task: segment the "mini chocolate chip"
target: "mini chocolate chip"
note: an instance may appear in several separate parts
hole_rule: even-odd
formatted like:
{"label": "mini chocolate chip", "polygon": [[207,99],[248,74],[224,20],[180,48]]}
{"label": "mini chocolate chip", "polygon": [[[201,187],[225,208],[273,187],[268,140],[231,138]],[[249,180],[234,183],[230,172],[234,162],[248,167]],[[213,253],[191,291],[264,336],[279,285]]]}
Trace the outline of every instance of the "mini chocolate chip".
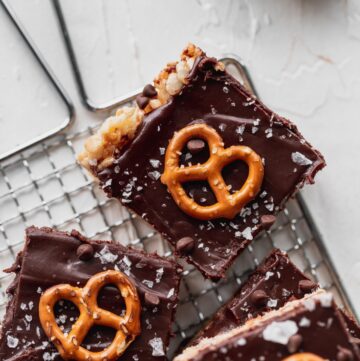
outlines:
{"label": "mini chocolate chip", "polygon": [[337,361],[352,361],[353,359],[353,353],[348,349],[341,347],[339,347],[339,350],[337,354]]}
{"label": "mini chocolate chip", "polygon": [[159,297],[156,295],[146,292],[145,293],[144,298],[145,304],[149,305],[150,306],[155,306],[159,305],[160,301]]}
{"label": "mini chocolate chip", "polygon": [[288,341],[287,346],[289,353],[294,353],[298,351],[303,341],[303,337],[299,334],[295,334],[290,337]]}
{"label": "mini chocolate chip", "polygon": [[265,229],[269,229],[274,223],[276,221],[276,217],[273,215],[263,215],[262,217],[261,215],[260,221],[263,226]]}
{"label": "mini chocolate chip", "polygon": [[154,86],[150,84],[147,84],[143,89],[143,90],[142,94],[146,97],[150,98],[156,96],[157,94],[157,92]]}
{"label": "mini chocolate chip", "polygon": [[146,107],[150,100],[149,98],[140,94],[136,98],[136,102],[140,109],[144,109]]}
{"label": "mini chocolate chip", "polygon": [[77,255],[79,259],[83,261],[87,261],[91,259],[94,254],[94,251],[93,247],[89,244],[81,244],[77,249]]}
{"label": "mini chocolate chip", "polygon": [[314,282],[310,280],[300,280],[298,286],[299,286],[299,290],[303,293],[309,293],[313,291],[317,286],[318,285]]}
{"label": "mini chocolate chip", "polygon": [[187,148],[191,154],[197,154],[204,150],[205,148],[205,142],[201,139],[191,139],[191,140],[187,142]]}
{"label": "mini chocolate chip", "polygon": [[269,297],[265,291],[263,290],[255,290],[250,296],[250,301],[257,307],[262,307],[266,305],[269,298]]}
{"label": "mini chocolate chip", "polygon": [[186,254],[192,251],[194,247],[195,243],[194,239],[190,237],[184,237],[180,239],[179,239],[176,244],[176,249],[178,252],[182,254]]}

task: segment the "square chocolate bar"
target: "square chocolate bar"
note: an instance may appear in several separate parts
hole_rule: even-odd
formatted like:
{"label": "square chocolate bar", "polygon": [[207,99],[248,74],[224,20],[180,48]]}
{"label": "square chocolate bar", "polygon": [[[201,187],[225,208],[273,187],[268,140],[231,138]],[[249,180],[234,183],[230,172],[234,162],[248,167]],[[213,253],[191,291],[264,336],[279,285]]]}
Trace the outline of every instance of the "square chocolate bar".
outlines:
{"label": "square chocolate bar", "polygon": [[1,330],[0,345],[0,360],[5,361],[57,361],[71,359],[97,360],[166,360],[166,353],[174,311],[176,307],[180,275],[179,268],[176,263],[153,254],[146,254],[140,251],[105,241],[89,241],[75,230],[70,234],[49,229],[32,227],[27,229],[25,247],[19,254],[15,263],[7,272],[13,272],[17,275],[7,292],[10,298]]}
{"label": "square chocolate bar", "polygon": [[115,197],[149,223],[174,246],[176,253],[195,265],[207,278],[220,279],[235,258],[261,230],[268,228],[275,220],[275,216],[284,206],[288,198],[306,183],[313,183],[315,174],[325,165],[322,155],[304,139],[294,124],[272,112],[225,70],[223,64],[207,56],[192,44],[183,53],[179,62],[169,64],[155,80],[154,85],[147,85],[137,100],[138,105],[132,108],[126,107],[119,109],[116,115],[107,119],[97,133],[86,141],[84,152],[79,155],[79,160],[100,182],[101,186],[109,197]]}
{"label": "square chocolate bar", "polygon": [[[208,323],[191,341],[188,346],[195,345],[205,338],[210,338],[245,324],[249,320],[263,315],[272,310],[278,309],[284,306],[287,302],[303,298],[305,295],[315,291],[319,286],[298,269],[290,260],[287,254],[275,248],[264,260],[241,286],[232,299],[218,310]],[[341,311],[347,326],[348,330],[352,336],[360,339],[360,327],[353,317]]]}
{"label": "square chocolate bar", "polygon": [[300,300],[296,300],[288,303],[282,308],[249,321],[244,325],[221,334],[212,338],[205,338],[195,346],[185,349],[183,353],[175,358],[174,361],[226,360],[228,361],[243,360],[292,361],[321,361],[330,360],[335,361],[346,360],[350,361],[360,360],[360,353],[358,343],[347,330],[343,315],[337,308],[332,299],[331,293],[318,293],[307,296]]}

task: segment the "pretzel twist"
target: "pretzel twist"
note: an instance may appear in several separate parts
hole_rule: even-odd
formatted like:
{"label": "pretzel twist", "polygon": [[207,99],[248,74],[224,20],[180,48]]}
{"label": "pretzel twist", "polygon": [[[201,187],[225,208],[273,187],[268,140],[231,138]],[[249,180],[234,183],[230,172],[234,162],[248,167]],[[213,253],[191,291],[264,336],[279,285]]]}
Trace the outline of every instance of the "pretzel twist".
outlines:
{"label": "pretzel twist", "polygon": [[[224,149],[224,144],[222,138],[213,128],[201,123],[188,126],[182,129],[173,136],[167,148],[165,156],[165,167],[164,172],[161,177],[161,182],[167,186],[173,198],[181,209],[186,213],[194,218],[204,220],[208,220],[221,217],[231,219],[235,217],[246,204],[254,198],[259,191],[263,180],[264,170],[261,158],[257,153],[247,146],[234,146]],[[205,163],[186,167],[179,167],[179,160],[181,152],[185,144],[192,138],[200,138],[208,142],[210,157]],[[221,174],[223,167],[237,160],[241,160],[247,163],[249,170],[247,178],[241,189],[232,194],[229,193],[227,186]],[[188,196],[183,188],[182,183],[192,181],[203,181],[207,180],[217,199],[217,203],[209,206],[201,206]]]}
{"label": "pretzel twist", "polygon": [[326,361],[325,359],[312,353],[296,353],[282,360],[283,361]]}
{"label": "pretzel twist", "polygon": [[[140,314],[141,310],[140,301],[136,289],[127,276],[120,272],[111,270],[96,274],[90,278],[84,288],[74,287],[68,284],[62,284],[51,287],[41,296],[39,306],[39,313],[40,321],[45,333],[54,344],[64,360],[89,361],[114,361],[125,352],[126,349],[140,333]],[[117,330],[113,341],[108,347],[101,351],[97,352],[91,352],[80,345],[93,325],[99,325],[109,327]],[[117,286],[125,302],[126,308],[125,316],[120,316],[101,308],[97,304],[98,293],[105,284],[113,284]],[[79,310],[80,314],[68,335],[65,335],[56,323],[54,312],[54,306],[60,299],[65,299],[70,301],[76,305]]]}

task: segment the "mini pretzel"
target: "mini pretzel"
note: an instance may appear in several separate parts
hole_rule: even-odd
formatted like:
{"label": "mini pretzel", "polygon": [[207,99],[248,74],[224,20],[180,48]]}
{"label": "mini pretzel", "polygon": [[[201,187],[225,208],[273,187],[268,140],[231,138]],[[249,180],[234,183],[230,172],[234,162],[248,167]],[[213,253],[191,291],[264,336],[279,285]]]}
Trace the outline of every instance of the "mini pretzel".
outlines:
{"label": "mini pretzel", "polygon": [[[140,333],[140,314],[141,308],[139,298],[136,289],[127,276],[120,272],[111,270],[96,274],[90,278],[84,288],[74,287],[68,284],[62,284],[51,287],[41,296],[39,306],[39,315],[42,327],[49,338],[54,344],[64,360],[89,361],[112,361],[117,360]],[[110,327],[117,330],[113,341],[108,347],[101,351],[97,352],[91,352],[80,345],[93,325],[98,325]],[[98,293],[105,284],[112,284],[116,285],[125,301],[126,308],[126,312],[124,316],[119,316],[104,309],[99,308],[97,304]],[[71,331],[66,335],[62,332],[55,320],[54,309],[55,303],[62,299],[67,299],[76,305],[79,310],[80,314],[77,320],[73,325]]]}
{"label": "mini pretzel", "polygon": [[[254,198],[259,191],[262,183],[264,172],[263,165],[260,156],[250,148],[246,146],[234,146],[224,149],[224,144],[222,139],[218,133],[212,128],[204,124],[193,124],[182,129],[173,136],[167,148],[165,158],[165,168],[160,181],[167,186],[172,196],[180,208],[191,217],[203,220],[207,220],[224,217],[230,219],[234,218],[246,204]],[[208,142],[210,157],[205,163],[187,167],[179,166],[179,158],[184,145],[192,138],[200,138]],[[227,186],[221,174],[222,169],[228,164],[240,159],[247,163],[249,170],[247,178],[241,189],[232,194],[229,193]],[[190,181],[200,181],[207,180],[215,195],[218,202],[209,206],[201,206],[188,196],[183,188],[182,183]]]}
{"label": "mini pretzel", "polygon": [[292,355],[282,360],[283,361],[326,361],[325,359],[312,353],[298,353],[293,355]]}

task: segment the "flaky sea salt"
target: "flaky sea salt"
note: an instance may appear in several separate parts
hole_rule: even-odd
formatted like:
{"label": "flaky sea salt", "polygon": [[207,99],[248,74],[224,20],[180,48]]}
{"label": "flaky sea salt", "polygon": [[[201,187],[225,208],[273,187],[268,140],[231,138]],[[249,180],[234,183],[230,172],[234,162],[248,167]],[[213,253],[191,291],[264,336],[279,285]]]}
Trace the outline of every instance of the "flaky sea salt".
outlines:
{"label": "flaky sea salt", "polygon": [[10,348],[15,348],[17,347],[19,343],[19,339],[10,335],[7,335],[7,346]]}
{"label": "flaky sea salt", "polygon": [[236,133],[241,135],[243,134],[245,129],[245,125],[241,125],[237,127],[235,131],[236,131]]}
{"label": "flaky sea salt", "polygon": [[278,300],[276,299],[272,299],[270,298],[267,302],[267,307],[272,308],[276,308],[277,306]]}
{"label": "flaky sea salt", "polygon": [[306,157],[306,156],[299,152],[294,152],[291,154],[291,158],[294,163],[300,165],[304,166],[311,165],[312,163],[312,161]]}
{"label": "flaky sea salt", "polygon": [[147,287],[152,288],[153,288],[154,284],[154,282],[150,280],[146,280],[146,279],[141,282],[144,283]]}
{"label": "flaky sea salt", "polygon": [[150,159],[149,161],[152,167],[154,168],[158,168],[160,164],[160,161],[156,159]]}
{"label": "flaky sea salt", "polygon": [[175,289],[173,288],[171,289],[170,289],[168,293],[167,298],[171,298],[174,294],[175,293]]}
{"label": "flaky sea salt", "polygon": [[244,238],[248,240],[252,240],[253,239],[252,232],[252,231],[250,227],[248,227],[243,230],[245,231],[242,231],[242,235]]}
{"label": "flaky sea salt", "polygon": [[302,327],[309,327],[311,325],[311,321],[307,318],[306,317],[302,317],[300,321],[299,322],[299,326]]}
{"label": "flaky sea salt", "polygon": [[164,350],[164,346],[161,338],[157,337],[153,337],[155,338],[149,340],[149,344],[152,348],[152,356],[159,357],[159,356],[163,356],[165,355]]}
{"label": "flaky sea salt", "polygon": [[333,298],[332,294],[328,293],[324,293],[324,294],[319,295],[319,300],[323,308],[324,307],[331,307]]}
{"label": "flaky sea salt", "polygon": [[156,275],[155,282],[158,283],[160,282],[164,273],[164,269],[163,267],[161,268],[156,270]]}
{"label": "flaky sea salt", "polygon": [[157,180],[159,179],[161,175],[160,172],[156,171],[151,171],[153,172],[149,172],[148,174],[151,179],[156,181]]}
{"label": "flaky sea salt", "polygon": [[100,259],[101,264],[112,263],[113,263],[117,260],[118,256],[114,254],[110,251],[108,246],[106,244],[106,246],[102,248],[100,252],[95,253],[94,257]]}
{"label": "flaky sea salt", "polygon": [[290,337],[296,334],[298,330],[298,328],[295,322],[290,320],[279,322],[274,322],[270,324],[264,329],[263,334],[263,338],[267,341],[269,341],[280,344],[285,345],[288,343]]}

